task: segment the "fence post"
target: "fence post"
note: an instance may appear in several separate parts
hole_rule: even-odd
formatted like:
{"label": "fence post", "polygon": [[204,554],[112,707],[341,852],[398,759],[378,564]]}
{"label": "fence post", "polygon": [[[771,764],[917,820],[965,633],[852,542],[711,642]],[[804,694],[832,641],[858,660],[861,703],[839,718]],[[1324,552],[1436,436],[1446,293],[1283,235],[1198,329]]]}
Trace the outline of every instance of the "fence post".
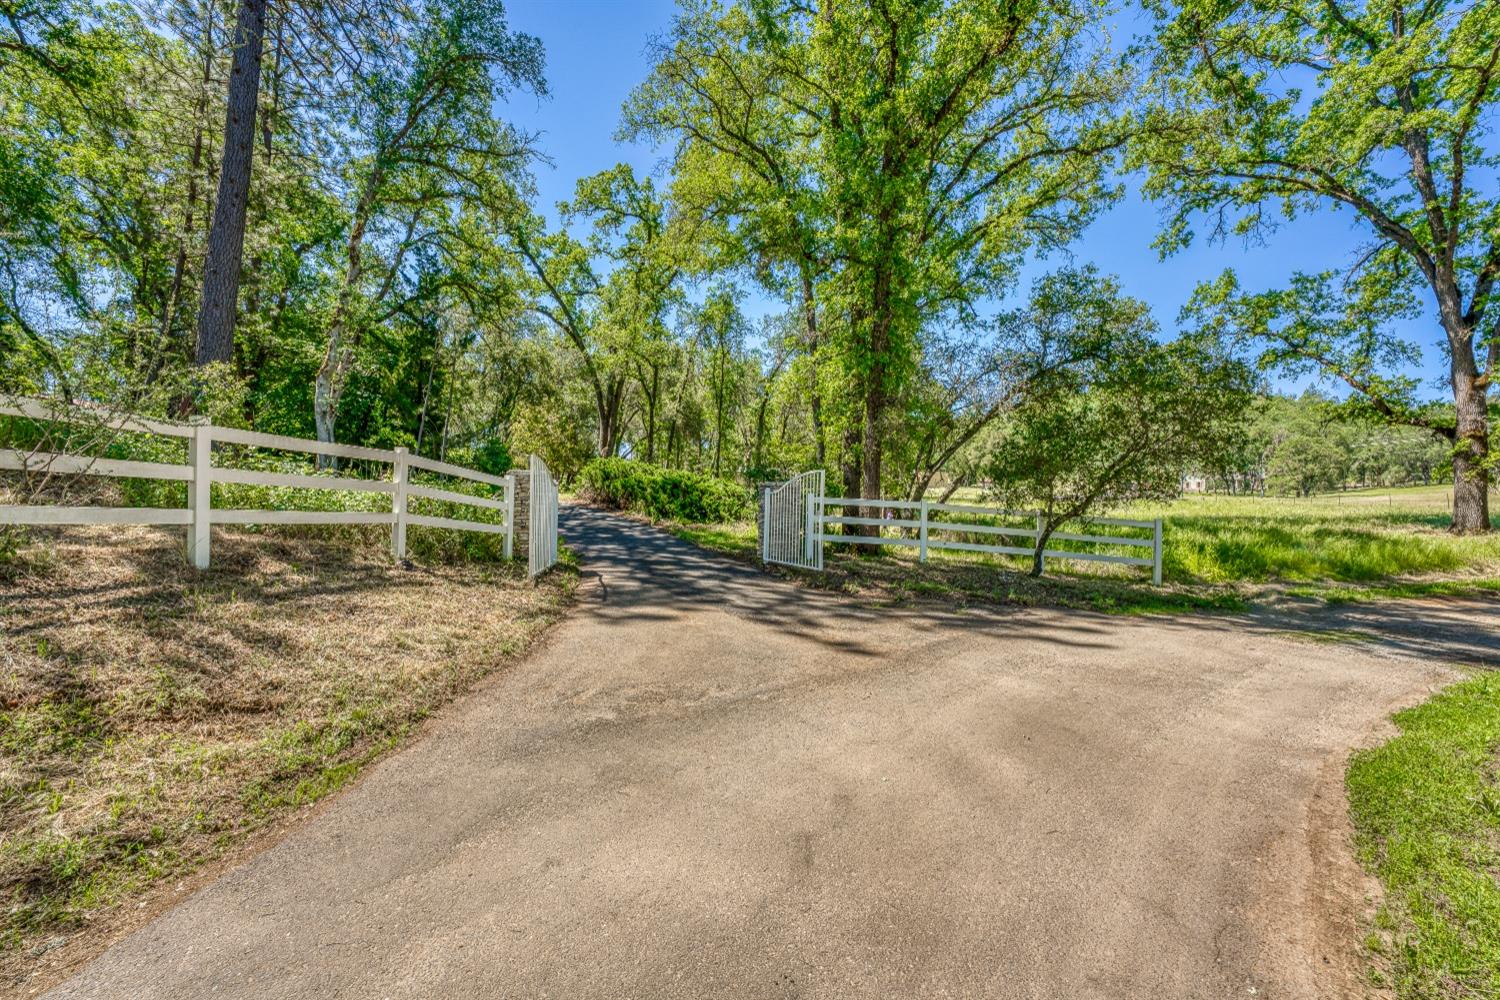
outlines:
{"label": "fence post", "polygon": [[504,489],[506,507],[505,508],[506,530],[503,543],[503,554],[505,559],[510,561],[513,557],[514,545],[514,531],[515,487],[516,479],[513,469],[506,477],[506,481]]}
{"label": "fence post", "polygon": [[1153,527],[1154,532],[1153,541],[1153,584],[1159,587],[1162,583],[1162,544],[1163,524],[1162,519],[1156,518]]}
{"label": "fence post", "polygon": [[927,500],[923,499],[920,503],[919,551],[919,562],[926,563],[928,555],[928,527],[929,505]]}
{"label": "fence post", "polygon": [[768,500],[770,490],[762,486],[761,501],[761,560],[763,564],[769,562],[769,537],[770,513]]}
{"label": "fence post", "polygon": [[532,548],[530,527],[531,523],[533,487],[529,464],[524,468],[519,467],[511,470],[512,512],[514,516],[514,540],[512,550],[513,558],[526,560],[529,570]]}
{"label": "fence post", "polygon": [[193,470],[193,477],[189,484],[188,506],[191,516],[187,540],[187,552],[190,562],[196,569],[205,570],[210,566],[212,455],[212,424],[206,416],[195,416],[190,419],[192,434],[189,440],[189,463]]}
{"label": "fence post", "polygon": [[407,489],[409,474],[407,459],[409,453],[407,447],[396,447],[392,473],[393,481],[393,491],[392,510],[394,517],[392,529],[392,551],[394,559],[398,561],[404,560],[406,555],[407,503]]}
{"label": "fence post", "polygon": [[817,528],[815,517],[815,495],[811,491],[805,496],[806,503],[804,541],[804,562],[811,562],[814,558],[814,547],[816,543],[815,537]]}

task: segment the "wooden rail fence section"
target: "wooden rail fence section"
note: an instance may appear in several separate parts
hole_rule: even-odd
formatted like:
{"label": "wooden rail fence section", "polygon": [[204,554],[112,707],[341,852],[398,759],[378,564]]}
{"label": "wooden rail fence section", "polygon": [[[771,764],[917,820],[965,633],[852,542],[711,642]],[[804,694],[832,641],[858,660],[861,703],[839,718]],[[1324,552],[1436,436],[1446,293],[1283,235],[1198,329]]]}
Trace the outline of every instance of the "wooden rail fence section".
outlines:
{"label": "wooden rail fence section", "polygon": [[[0,447],[0,471],[172,480],[188,483],[188,500],[185,508],[105,507],[57,505],[0,505],[0,524],[55,525],[179,525],[187,527],[187,555],[194,566],[205,570],[210,564],[211,526],[241,524],[390,524],[392,554],[405,559],[408,526],[502,534],[505,558],[513,557],[516,489],[515,473],[498,476],[411,454],[406,448],[382,449],[331,443],[217,426],[199,417],[186,424],[126,415],[88,414],[87,419],[113,431],[144,433],[186,440],[188,461],[184,464],[134,461]],[[390,511],[326,511],[214,508],[210,499],[213,482],[315,490],[336,490],[390,494]],[[350,476],[263,471],[216,466],[213,461],[216,442],[389,464],[389,478],[373,479]],[[0,400],[0,415],[60,423],[81,422],[68,408],[38,400]],[[496,523],[411,513],[410,500],[425,499],[501,511],[504,519]],[[494,486],[502,490],[499,497],[478,496],[410,481],[413,470]],[[547,542],[555,562],[556,537]],[[554,501],[551,523],[554,534],[556,522]]]}
{"label": "wooden rail fence section", "polygon": [[[947,550],[1031,557],[1042,530],[1042,516],[1034,512],[1010,511],[982,506],[914,501],[820,497],[808,497],[808,515],[813,543],[835,542],[845,544],[917,547],[920,560],[926,562],[930,550]],[[1162,521],[1109,518],[1089,518],[1087,525],[1151,531],[1150,537],[1095,533],[1053,532],[1042,558],[1108,563],[1151,568],[1154,585],[1162,584]],[[1150,549],[1150,555],[1130,555],[1091,551],[1074,551],[1052,547],[1052,542],[1089,544],[1115,547]],[[1035,519],[1035,527],[1018,527],[943,519],[944,513],[1006,519]],[[906,530],[894,535],[827,534],[827,525],[871,526]],[[883,512],[879,517],[827,513],[829,508],[877,509]],[[953,535],[988,536],[997,539],[992,543],[955,539]],[[1030,539],[1030,546],[1006,544],[1001,539]]]}

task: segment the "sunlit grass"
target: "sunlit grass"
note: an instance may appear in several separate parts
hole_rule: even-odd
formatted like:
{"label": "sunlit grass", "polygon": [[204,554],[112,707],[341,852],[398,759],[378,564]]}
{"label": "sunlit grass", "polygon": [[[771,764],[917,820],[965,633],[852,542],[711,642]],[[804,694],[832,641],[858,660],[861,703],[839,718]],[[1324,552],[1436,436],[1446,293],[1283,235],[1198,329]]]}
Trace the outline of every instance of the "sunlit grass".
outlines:
{"label": "sunlit grass", "polygon": [[[1450,493],[1442,487],[1356,492],[1309,498],[1191,496],[1169,503],[1137,504],[1110,514],[1135,519],[1163,519],[1163,580],[1173,599],[1135,600],[1129,594],[1150,591],[1143,569],[1049,559],[1046,574],[1056,584],[1046,594],[1021,580],[1029,566],[1025,558],[936,550],[923,568],[909,549],[855,556],[849,572],[865,580],[887,574],[897,589],[914,592],[902,579],[976,598],[994,590],[1004,600],[1092,603],[1063,592],[1064,584],[1106,586],[1111,592],[1098,600],[1117,607],[1174,606],[1240,606],[1272,592],[1333,602],[1432,597],[1462,597],[1500,593],[1500,535],[1460,537],[1447,532]],[[672,526],[679,535],[702,546],[747,560],[756,558],[756,527],[750,522]],[[963,491],[950,502],[985,503],[979,491]],[[1106,550],[1074,543],[1068,548]],[[948,567],[948,578],[933,570]],[[1143,532],[1109,528],[1138,536]],[[1117,550],[1139,556],[1141,550]]]}
{"label": "sunlit grass", "polygon": [[1167,505],[1135,505],[1130,513],[1164,519],[1164,570],[1167,578],[1185,582],[1305,582],[1371,583],[1399,578],[1500,569],[1500,536],[1460,537],[1448,533],[1447,494],[1441,488],[1425,487],[1407,490],[1345,494],[1303,499],[1220,497],[1190,497]]}
{"label": "sunlit grass", "polygon": [[[1372,584],[1423,576],[1458,575],[1488,577],[1500,575],[1500,535],[1461,538],[1447,532],[1452,491],[1443,487],[1415,487],[1392,490],[1348,492],[1308,498],[1189,496],[1167,503],[1137,504],[1109,513],[1130,518],[1163,518],[1164,580],[1186,584],[1209,583]],[[983,502],[980,491],[963,491],[961,503]],[[1472,583],[1469,589],[1486,590],[1494,588]],[[1500,511],[1500,496],[1491,502]]]}
{"label": "sunlit grass", "polygon": [[1404,1000],[1500,996],[1500,676],[1491,673],[1457,684],[1425,704],[1397,714],[1394,720],[1403,733],[1384,746],[1355,755],[1346,779],[1360,860],[1383,882],[1385,892],[1375,931],[1365,940],[1377,967],[1372,976]]}

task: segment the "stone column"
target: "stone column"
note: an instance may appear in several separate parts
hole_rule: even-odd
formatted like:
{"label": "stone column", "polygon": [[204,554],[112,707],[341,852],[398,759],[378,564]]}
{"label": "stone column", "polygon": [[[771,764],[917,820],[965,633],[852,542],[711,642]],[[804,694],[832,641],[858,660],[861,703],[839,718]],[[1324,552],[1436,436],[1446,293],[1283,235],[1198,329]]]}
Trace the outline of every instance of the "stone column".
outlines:
{"label": "stone column", "polygon": [[524,562],[529,558],[530,546],[529,532],[530,514],[530,471],[524,468],[516,468],[508,473],[514,483],[512,508],[513,524],[513,558]]}

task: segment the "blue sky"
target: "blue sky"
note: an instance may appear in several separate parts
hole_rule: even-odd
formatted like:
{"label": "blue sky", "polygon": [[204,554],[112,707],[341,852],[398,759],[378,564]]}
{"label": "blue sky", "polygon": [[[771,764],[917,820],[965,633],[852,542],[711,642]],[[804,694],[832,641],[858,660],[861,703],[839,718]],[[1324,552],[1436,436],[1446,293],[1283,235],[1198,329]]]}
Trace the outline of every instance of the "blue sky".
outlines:
{"label": "blue sky", "polygon": [[[571,196],[576,180],[624,160],[643,173],[659,169],[661,156],[649,148],[614,142],[621,102],[650,69],[644,51],[647,39],[669,29],[675,6],[670,0],[510,0],[507,7],[513,28],[538,36],[545,47],[550,96],[540,101],[528,95],[516,95],[501,113],[520,127],[541,133],[541,147],[553,163],[536,169],[541,206],[551,217],[554,203]],[[1165,333],[1175,332],[1177,314],[1197,284],[1232,266],[1247,289],[1274,287],[1296,270],[1315,271],[1346,263],[1365,238],[1352,213],[1328,210],[1287,223],[1264,245],[1247,247],[1236,241],[1218,247],[1199,241],[1186,251],[1162,261],[1150,245],[1158,229],[1159,209],[1131,189],[1123,201],[1098,218],[1072,250],[1075,263],[1091,263],[1120,277],[1125,292],[1149,303]],[[1445,369],[1437,345],[1442,335],[1434,315],[1424,321],[1397,326],[1399,333],[1423,346],[1428,379],[1441,378]],[[1023,281],[1062,261],[1055,258],[1029,266]],[[775,305],[754,298],[743,305],[752,316]],[[1282,383],[1283,390],[1295,390],[1298,385]]]}

